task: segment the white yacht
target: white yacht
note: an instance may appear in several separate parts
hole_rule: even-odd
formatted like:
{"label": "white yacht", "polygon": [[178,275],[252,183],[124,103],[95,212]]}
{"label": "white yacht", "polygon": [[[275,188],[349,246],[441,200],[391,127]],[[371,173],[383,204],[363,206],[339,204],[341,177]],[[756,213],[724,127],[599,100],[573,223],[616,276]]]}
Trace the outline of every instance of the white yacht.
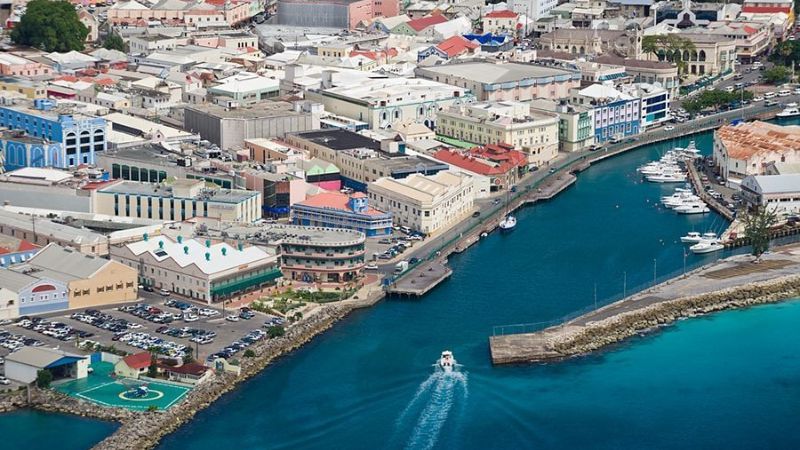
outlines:
{"label": "white yacht", "polygon": [[780,112],[776,114],[776,117],[785,118],[800,116],[800,110],[796,105],[794,106],[789,106],[789,105]]}
{"label": "white yacht", "polygon": [[651,175],[657,175],[666,172],[678,172],[682,169],[676,165],[660,163],[655,163],[654,165],[650,165],[644,166],[637,170],[644,176]]}
{"label": "white yacht", "polygon": [[684,205],[690,203],[699,202],[700,198],[693,194],[677,194],[677,195],[663,199],[662,202],[663,205],[668,208],[676,208]]}
{"label": "white yacht", "polygon": [[683,157],[699,158],[702,157],[700,151],[696,146],[695,140],[692,140],[687,147],[679,149],[678,154]]}
{"label": "white yacht", "polygon": [[698,254],[702,254],[714,252],[719,251],[724,249],[724,245],[717,239],[709,240],[704,239],[689,248],[693,253]]}
{"label": "white yacht", "polygon": [[499,226],[499,227],[502,231],[510,231],[515,227],[517,222],[515,217],[512,215],[507,215],[504,219],[500,221]]}
{"label": "white yacht", "polygon": [[690,232],[685,236],[681,237],[680,239],[682,243],[689,243],[694,244],[699,243],[702,239],[702,235],[698,232]]}
{"label": "white yacht", "polygon": [[710,212],[710,210],[705,203],[699,201],[697,202],[686,203],[676,207],[673,210],[680,214],[702,214]]}
{"label": "white yacht", "polygon": [[664,172],[664,173],[653,175],[649,175],[645,177],[647,181],[658,183],[677,183],[686,181],[686,175],[682,173],[678,172]]}
{"label": "white yacht", "polygon": [[446,350],[441,353],[441,356],[438,362],[439,367],[445,372],[452,372],[456,363],[452,351]]}
{"label": "white yacht", "polygon": [[718,240],[716,233],[712,232],[707,232],[702,234],[702,239],[707,240]]}

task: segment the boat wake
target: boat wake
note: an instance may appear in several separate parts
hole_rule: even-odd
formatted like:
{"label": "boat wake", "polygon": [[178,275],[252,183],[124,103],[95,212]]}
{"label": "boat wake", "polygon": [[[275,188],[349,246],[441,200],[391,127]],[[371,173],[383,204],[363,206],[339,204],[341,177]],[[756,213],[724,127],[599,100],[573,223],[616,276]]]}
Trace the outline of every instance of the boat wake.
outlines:
{"label": "boat wake", "polygon": [[468,393],[466,373],[457,371],[449,372],[437,371],[420,384],[414,396],[396,421],[397,434],[404,436],[410,428],[410,436],[403,447],[407,450],[427,450],[433,448],[437,441],[442,428],[451,415],[454,405],[465,402]]}

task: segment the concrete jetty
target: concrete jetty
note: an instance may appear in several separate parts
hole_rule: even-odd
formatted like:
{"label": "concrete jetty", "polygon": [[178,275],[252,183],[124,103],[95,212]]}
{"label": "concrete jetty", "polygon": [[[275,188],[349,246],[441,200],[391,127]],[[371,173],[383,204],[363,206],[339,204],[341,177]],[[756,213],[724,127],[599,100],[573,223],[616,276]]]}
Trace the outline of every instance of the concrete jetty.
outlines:
{"label": "concrete jetty", "polygon": [[438,260],[421,263],[410,273],[400,278],[386,288],[386,294],[418,297],[426,294],[440,283],[452,275],[452,270],[446,266],[446,262]]}
{"label": "concrete jetty", "polygon": [[685,162],[687,168],[689,180],[698,196],[712,209],[729,221],[733,221],[735,218],[735,213],[725,205],[710,195],[708,193],[703,186],[700,176],[693,160],[687,159]]}
{"label": "concrete jetty", "polygon": [[563,323],[533,332],[513,334],[498,334],[489,338],[490,351],[493,364],[506,364],[550,361],[587,353],[657,327],[672,323],[678,319],[722,310],[778,301],[800,295],[800,246],[794,245],[785,247],[763,256],[759,263],[753,263],[753,257],[748,255],[734,256],[709,265]]}

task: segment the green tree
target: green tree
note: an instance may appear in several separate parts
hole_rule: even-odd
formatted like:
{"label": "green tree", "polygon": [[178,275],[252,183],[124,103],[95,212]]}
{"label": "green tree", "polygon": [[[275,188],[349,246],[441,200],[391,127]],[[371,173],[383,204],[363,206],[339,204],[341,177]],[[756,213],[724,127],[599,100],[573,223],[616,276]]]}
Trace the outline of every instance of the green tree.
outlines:
{"label": "green tree", "polygon": [[775,212],[763,206],[759,206],[752,209],[741,218],[744,225],[744,236],[751,241],[752,249],[751,253],[757,260],[769,249],[770,237],[770,230],[777,222],[777,216]]}
{"label": "green tree", "polygon": [[280,326],[270,326],[267,330],[267,334],[269,338],[274,338],[283,336],[285,334],[285,330],[284,327]]}
{"label": "green tree", "polygon": [[244,357],[251,358],[256,356],[254,351],[251,349],[247,349],[243,354]]}
{"label": "green tree", "polygon": [[105,49],[122,51],[123,53],[125,50],[125,45],[123,40],[118,34],[114,33],[110,33],[104,41],[103,46]]}
{"label": "green tree", "polygon": [[790,80],[791,74],[790,70],[786,67],[777,65],[767,70],[763,73],[764,81],[771,84],[777,85],[782,84]]}
{"label": "green tree", "polygon": [[73,5],[67,1],[31,0],[27,5],[26,13],[22,17],[19,24],[12,29],[11,36],[12,41],[17,44],[38,48],[48,52],[66,52],[74,50],[80,51],[84,49],[85,40],[89,31],[80,21]]}
{"label": "green tree", "polygon": [[40,388],[48,388],[53,380],[53,376],[51,372],[47,369],[37,370],[36,386]]}

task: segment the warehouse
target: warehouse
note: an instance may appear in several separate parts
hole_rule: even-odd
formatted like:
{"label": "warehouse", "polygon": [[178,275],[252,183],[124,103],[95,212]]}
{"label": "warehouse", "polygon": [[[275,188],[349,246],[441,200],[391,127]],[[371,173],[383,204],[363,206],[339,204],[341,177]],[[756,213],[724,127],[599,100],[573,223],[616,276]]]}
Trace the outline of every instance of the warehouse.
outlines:
{"label": "warehouse", "polygon": [[82,379],[88,377],[89,357],[72,354],[59,350],[40,347],[23,347],[22,349],[9,355],[5,359],[5,376],[10,380],[24,384],[29,384],[35,382],[38,370],[48,370],[53,376],[53,381],[64,379]]}

